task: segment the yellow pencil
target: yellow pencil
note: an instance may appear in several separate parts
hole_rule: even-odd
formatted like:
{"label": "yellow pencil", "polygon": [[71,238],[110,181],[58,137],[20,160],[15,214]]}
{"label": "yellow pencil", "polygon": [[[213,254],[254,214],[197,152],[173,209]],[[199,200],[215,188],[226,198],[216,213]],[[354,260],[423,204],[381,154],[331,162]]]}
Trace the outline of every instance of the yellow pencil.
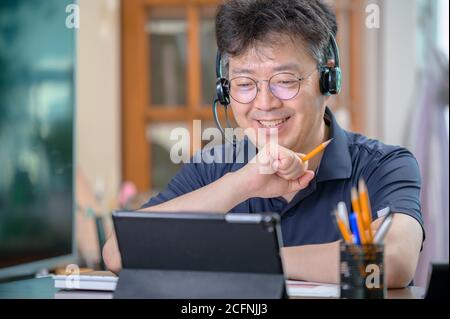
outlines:
{"label": "yellow pencil", "polygon": [[367,239],[369,244],[373,243],[373,237],[371,229],[372,218],[371,217],[371,211],[368,193],[367,188],[365,184],[363,179],[360,179],[358,184],[359,196],[360,204],[364,223],[364,227],[366,231],[365,234],[367,235]]}
{"label": "yellow pencil", "polygon": [[304,162],[312,158],[322,151],[330,144],[333,139],[331,139],[321,144],[312,151],[303,157],[301,158]]}
{"label": "yellow pencil", "polygon": [[343,221],[337,216],[336,215],[337,220],[337,224],[346,243],[351,243],[352,241],[351,235],[349,233],[346,226],[345,226]]}
{"label": "yellow pencil", "polygon": [[358,196],[357,190],[353,187],[352,186],[351,193],[351,199],[353,210],[356,216],[357,224],[360,237],[361,241],[361,244],[365,244],[367,243],[366,236],[364,228],[364,224],[361,213]]}

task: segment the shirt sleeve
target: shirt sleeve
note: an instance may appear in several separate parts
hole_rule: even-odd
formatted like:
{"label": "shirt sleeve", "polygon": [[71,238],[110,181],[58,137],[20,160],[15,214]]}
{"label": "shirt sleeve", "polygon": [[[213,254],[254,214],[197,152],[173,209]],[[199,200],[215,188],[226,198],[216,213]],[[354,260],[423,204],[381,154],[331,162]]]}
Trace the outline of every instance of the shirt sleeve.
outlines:
{"label": "shirt sleeve", "polygon": [[180,170],[170,181],[166,188],[157,195],[153,197],[145,204],[141,207],[144,208],[160,204],[205,186],[209,184],[210,176],[210,165],[198,160],[199,155],[201,157],[200,152],[193,157],[189,163],[185,163]]}
{"label": "shirt sleeve", "polygon": [[378,160],[372,162],[372,166],[367,170],[365,178],[371,201],[373,220],[381,217],[379,213],[388,206],[392,212],[406,214],[417,220],[421,226],[423,231],[423,239],[425,239],[424,225],[421,210],[420,198],[421,182],[420,171],[417,161],[411,152],[404,148],[396,148],[385,154],[380,155]]}

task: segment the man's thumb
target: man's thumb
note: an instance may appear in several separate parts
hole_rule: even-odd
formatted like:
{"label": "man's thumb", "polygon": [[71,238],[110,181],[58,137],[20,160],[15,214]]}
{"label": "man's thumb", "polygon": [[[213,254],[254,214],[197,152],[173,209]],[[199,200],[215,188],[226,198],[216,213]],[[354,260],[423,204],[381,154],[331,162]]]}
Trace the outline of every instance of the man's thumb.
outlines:
{"label": "man's thumb", "polygon": [[290,181],[291,187],[292,192],[301,190],[307,187],[312,180],[313,180],[314,176],[315,175],[313,171],[305,171],[305,173],[299,178],[295,180]]}

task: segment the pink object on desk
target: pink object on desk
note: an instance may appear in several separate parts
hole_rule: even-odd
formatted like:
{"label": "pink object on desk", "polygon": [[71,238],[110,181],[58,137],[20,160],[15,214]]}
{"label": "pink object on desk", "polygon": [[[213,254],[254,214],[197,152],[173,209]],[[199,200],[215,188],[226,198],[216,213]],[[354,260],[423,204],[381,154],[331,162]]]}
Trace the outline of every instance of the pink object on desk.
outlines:
{"label": "pink object on desk", "polygon": [[119,193],[119,203],[120,207],[125,208],[130,199],[137,195],[137,189],[133,182],[124,182]]}

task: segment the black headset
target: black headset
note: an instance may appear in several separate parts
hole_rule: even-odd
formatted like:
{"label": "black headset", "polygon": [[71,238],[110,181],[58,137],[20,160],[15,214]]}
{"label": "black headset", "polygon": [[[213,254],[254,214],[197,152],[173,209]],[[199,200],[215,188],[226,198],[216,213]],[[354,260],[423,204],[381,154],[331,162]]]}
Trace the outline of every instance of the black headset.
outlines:
{"label": "black headset", "polygon": [[229,80],[223,77],[222,74],[222,57],[220,52],[218,49],[216,56],[216,80],[217,78],[216,85],[216,97],[219,103],[226,107],[230,104],[230,91]]}
{"label": "black headset", "polygon": [[342,82],[342,72],[340,66],[340,58],[339,49],[335,37],[330,33],[330,44],[329,48],[334,59],[334,66],[330,67],[326,65],[323,65],[319,67],[321,73],[319,82],[320,88],[321,93],[327,96],[340,94]]}
{"label": "black headset", "polygon": [[[329,49],[335,61],[334,66],[330,67],[326,65],[319,66],[320,74],[321,72],[319,83],[321,93],[328,96],[331,95],[336,95],[340,93],[342,80],[342,73],[340,67],[340,58],[339,51],[335,37],[330,33],[330,42]],[[222,76],[222,66],[221,64],[222,60],[221,53],[217,50],[216,59],[216,98],[219,103],[226,107],[230,104],[230,91],[229,80]]]}
{"label": "black headset", "polygon": [[[328,66],[327,64],[319,66],[320,78],[319,80],[320,90],[322,94],[327,96],[339,94],[341,90],[342,78],[342,72],[340,68],[340,55],[336,40],[333,34],[330,33],[329,53],[330,53],[334,60],[334,66]],[[230,94],[230,85],[229,80],[223,77],[222,72],[222,56],[220,51],[217,51],[216,58],[216,95],[213,104],[213,109],[214,119],[217,126],[224,135],[224,131],[220,123],[217,113],[217,102],[224,106],[225,110],[225,115],[228,127],[230,127],[230,125],[227,114],[227,108],[231,101]]]}
{"label": "black headset", "polygon": [[[227,108],[231,101],[230,98],[230,91],[229,80],[222,76],[222,67],[221,65],[222,61],[222,57],[220,52],[218,49],[216,56],[216,66],[215,68],[217,81],[216,82],[216,94],[214,98],[213,105],[213,110],[214,120],[217,126],[220,130],[223,136],[228,140],[226,136],[225,132],[221,125],[218,117],[217,108],[217,102],[224,106],[225,116],[228,128],[232,126],[229,121],[228,116]],[[235,144],[235,136],[233,136],[233,141],[230,142]]]}

